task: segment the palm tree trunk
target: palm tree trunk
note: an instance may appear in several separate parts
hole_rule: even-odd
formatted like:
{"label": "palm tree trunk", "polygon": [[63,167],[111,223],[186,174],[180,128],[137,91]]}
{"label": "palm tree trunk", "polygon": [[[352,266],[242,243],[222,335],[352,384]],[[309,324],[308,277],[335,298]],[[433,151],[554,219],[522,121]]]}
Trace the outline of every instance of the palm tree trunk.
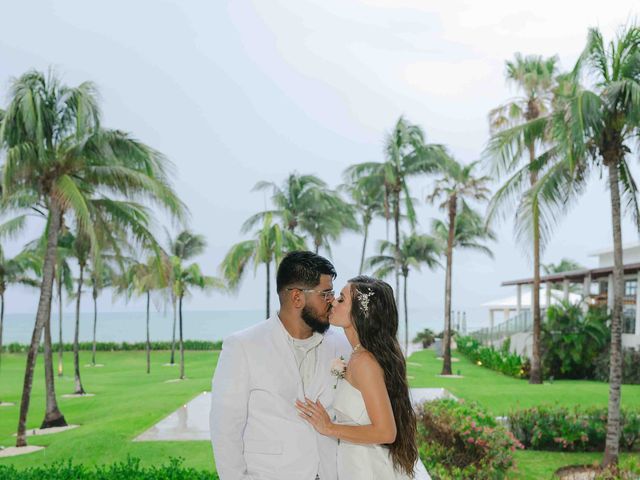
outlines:
{"label": "palm tree trunk", "polygon": [[1,358],[3,351],[3,330],[4,312],[4,308],[5,304],[4,299],[4,292],[3,290],[0,294],[0,368],[1,366]]}
{"label": "palm tree trunk", "polygon": [[361,259],[359,269],[359,275],[362,275],[365,257],[366,248],[367,244],[368,234],[369,223],[368,222],[364,222],[364,236],[362,250],[361,255]]}
{"label": "palm tree trunk", "polygon": [[54,275],[54,268],[56,257],[56,249],[62,213],[60,208],[55,200],[50,198],[49,229],[47,237],[47,245],[43,265],[43,276],[36,318],[30,346],[27,356],[17,433],[16,446],[21,447],[26,446],[26,424],[33,381],[33,377],[36,358],[44,326],[50,314]]}
{"label": "palm tree trunk", "polygon": [[86,393],[83,388],[81,380],[80,372],[79,349],[79,339],[80,317],[80,313],[81,295],[83,282],[84,264],[80,263],[80,272],[77,292],[76,307],[76,318],[74,340],[73,350],[74,356],[74,371],[75,389],[74,393],[81,395]]}
{"label": "palm tree trunk", "polygon": [[266,318],[268,319],[270,316],[270,266],[270,262],[265,262],[266,266]]}
{"label": "palm tree trunk", "polygon": [[[541,326],[542,320],[541,316],[540,303],[540,227],[539,223],[540,217],[539,206],[536,199],[534,199],[533,210],[533,264],[534,270],[533,275],[532,298],[533,334],[532,345],[532,357],[529,384],[542,384],[542,372],[541,349],[540,345],[541,339]],[[535,146],[532,142],[528,147],[529,151],[529,163],[532,164],[535,160]],[[538,177],[537,172],[532,170],[530,177],[530,182],[532,186],[536,184]]]}
{"label": "palm tree trunk", "polygon": [[92,356],[92,364],[95,368],[96,362],[96,343],[97,321],[97,301],[98,293],[94,282],[94,287],[92,292],[94,307],[94,312],[93,333]]}
{"label": "palm tree trunk", "polygon": [[398,307],[400,304],[400,236],[399,226],[400,206],[400,194],[396,192],[394,200],[394,215],[395,237],[395,271],[396,289],[395,293],[396,303]]}
{"label": "palm tree trunk", "polygon": [[452,267],[453,245],[454,242],[457,199],[455,195],[449,199],[449,227],[446,256],[446,274],[445,297],[445,321],[443,337],[443,364],[442,375],[452,375],[451,360],[451,309],[452,287]]}
{"label": "palm tree trunk", "polygon": [[151,348],[150,341],[149,318],[150,302],[150,291],[147,291],[146,314],[146,350],[147,370],[147,374],[151,373],[150,372],[150,352]]}
{"label": "palm tree trunk", "polygon": [[407,291],[407,280],[408,274],[404,274],[404,305],[405,327],[405,356],[408,357],[409,333],[408,324],[409,326],[408,319],[408,314]]}
{"label": "palm tree trunk", "polygon": [[46,396],[46,406],[45,417],[40,427],[42,429],[57,427],[68,426],[64,416],[60,411],[57,402],[55,387],[53,367],[51,331],[51,319],[49,318],[45,324],[44,329],[44,354],[45,374]]}
{"label": "palm tree trunk", "polygon": [[179,297],[179,337],[180,359],[180,379],[183,380],[185,371],[184,358],[183,332],[183,320],[182,309],[183,297],[182,293]]}
{"label": "palm tree trunk", "polygon": [[175,296],[172,292],[171,296],[173,313],[173,322],[171,352],[170,363],[171,365],[175,364],[175,350],[176,328],[177,321],[176,300]]}
{"label": "palm tree trunk", "polygon": [[63,318],[62,289],[62,280],[60,276],[58,279],[58,296],[59,318],[59,334],[58,357],[58,376],[61,377],[63,376],[63,354],[64,348],[62,330],[63,332],[62,322]]}
{"label": "palm tree trunk", "polygon": [[605,163],[608,167],[611,204],[614,254],[613,283],[613,298],[613,306],[611,314],[611,339],[609,393],[607,428],[605,450],[602,465],[607,466],[613,464],[617,464],[619,452],[621,388],[622,376],[622,345],[621,340],[622,296],[624,285],[622,248],[621,214],[618,171],[616,162],[605,159]]}

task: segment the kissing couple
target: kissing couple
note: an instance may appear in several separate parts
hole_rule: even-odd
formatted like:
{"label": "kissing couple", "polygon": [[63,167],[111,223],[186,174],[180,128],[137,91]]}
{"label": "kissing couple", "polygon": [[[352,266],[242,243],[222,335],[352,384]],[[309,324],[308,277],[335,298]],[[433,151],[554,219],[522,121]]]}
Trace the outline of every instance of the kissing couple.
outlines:
{"label": "kissing couple", "polygon": [[416,417],[410,399],[405,360],[397,340],[398,314],[392,288],[385,282],[365,276],[352,278],[336,297],[334,290],[335,268],[328,260],[312,252],[298,251],[285,256],[279,266],[276,279],[280,308],[276,316],[225,338],[212,383],[210,426],[211,438],[218,475],[223,480],[422,480],[430,478],[418,456],[416,441]]}

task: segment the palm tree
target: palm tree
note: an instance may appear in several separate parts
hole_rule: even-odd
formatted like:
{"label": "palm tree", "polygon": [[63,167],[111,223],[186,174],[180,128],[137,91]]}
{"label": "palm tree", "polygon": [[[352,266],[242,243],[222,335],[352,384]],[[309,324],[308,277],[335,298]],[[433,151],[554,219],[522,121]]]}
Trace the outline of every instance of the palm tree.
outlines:
{"label": "palm tree", "polygon": [[476,249],[491,255],[490,249],[476,242],[486,239],[494,239],[494,234],[483,225],[479,215],[468,205],[467,200],[486,201],[489,191],[486,185],[490,179],[485,176],[475,177],[475,170],[478,165],[477,161],[464,166],[451,158],[443,166],[442,177],[437,180],[432,193],[427,199],[430,203],[442,199],[439,207],[447,212],[447,222],[436,220],[433,225],[434,235],[440,239],[446,247],[445,317],[443,364],[442,375],[451,375],[451,311],[453,252],[454,248],[467,248]]}
{"label": "palm tree", "polygon": [[363,271],[370,224],[375,216],[383,216],[385,212],[385,201],[384,188],[380,183],[378,178],[368,176],[357,178],[350,178],[349,174],[345,171],[345,184],[340,188],[347,192],[356,211],[360,214],[363,237],[363,242],[359,266],[359,276]]}
{"label": "palm tree", "polygon": [[265,214],[263,228],[255,233],[253,239],[240,242],[232,246],[220,266],[220,270],[230,289],[237,289],[249,263],[254,265],[254,274],[259,265],[264,264],[266,272],[266,319],[270,316],[271,265],[274,261],[276,269],[283,256],[289,251],[306,249],[305,240],[293,232],[282,228],[277,224],[272,224],[272,214]]}
{"label": "palm tree", "polygon": [[[171,235],[167,234],[169,247],[169,255],[179,258],[183,261],[191,259],[203,253],[206,247],[206,240],[204,236],[199,234],[195,234],[187,229],[178,234],[176,238],[172,240]],[[175,347],[177,319],[177,298],[174,293],[174,289],[170,287],[170,296],[172,305],[173,317],[172,340],[170,362],[171,366],[175,364]],[[170,283],[173,283],[173,279],[169,279]],[[169,268],[171,275],[173,269]]]}
{"label": "palm tree", "polygon": [[[640,134],[640,27],[633,24],[621,28],[614,39],[606,44],[600,31],[595,28],[589,30],[586,47],[580,56],[569,80],[563,85],[562,96],[557,102],[552,129],[553,139],[557,146],[557,156],[575,175],[574,183],[580,185],[585,183],[589,173],[606,171],[610,196],[614,254],[613,281],[613,304],[611,314],[611,346],[610,381],[606,444],[602,463],[606,466],[617,463],[619,454],[622,359],[621,331],[624,284],[621,229],[622,203],[640,229],[640,215],[637,202],[637,187],[627,160],[633,144]],[[579,83],[581,76],[590,81],[590,88],[582,87]]]}
{"label": "palm tree", "polygon": [[[506,77],[508,82],[513,84],[524,94],[492,110],[489,115],[491,130],[495,137],[489,143],[487,151],[493,172],[496,176],[511,175],[503,188],[499,189],[490,204],[488,218],[492,219],[498,210],[520,204],[521,209],[525,196],[513,194],[536,185],[539,171],[536,167],[536,147],[545,142],[547,117],[551,109],[553,90],[557,68],[557,57],[544,58],[540,56],[531,55],[524,57],[517,52],[514,61],[506,61]],[[533,282],[532,291],[533,339],[531,369],[529,382],[533,384],[542,384],[542,374],[540,345],[541,323],[540,298],[540,257],[541,249],[540,226],[540,202],[534,201],[529,203],[532,209],[531,216],[516,216],[516,223],[526,218],[531,220],[532,243],[527,236],[526,243],[533,246]],[[510,136],[511,143],[518,146],[509,150],[507,156],[501,147],[504,135]],[[524,160],[528,166],[528,175],[523,174],[521,165]],[[527,127],[515,129],[513,127],[523,125]],[[514,130],[518,136],[513,136]]]}
{"label": "palm tree", "polygon": [[[585,267],[577,262],[573,260],[566,258],[562,258],[559,263],[555,264],[554,263],[542,264],[542,269],[546,275],[551,275],[565,272],[569,272],[584,269]],[[581,288],[580,285],[574,284],[569,285],[569,290],[573,292],[579,292]],[[550,285],[551,288],[559,288],[560,284],[556,282],[552,282]]]}
{"label": "palm tree", "polygon": [[[73,295],[73,278],[70,266],[68,260],[72,255],[73,236],[66,228],[63,222],[58,240],[58,244],[56,254],[55,283],[57,287],[58,307],[58,321],[59,325],[58,338],[58,376],[63,377],[63,354],[64,350],[63,335],[63,287],[68,298]],[[47,245],[42,241],[42,247]]]}
{"label": "palm tree", "polygon": [[[79,230],[93,239],[95,234],[87,201],[98,195],[106,205],[112,196],[123,197],[129,200],[146,199],[168,210],[174,218],[183,218],[185,208],[169,185],[168,162],[162,155],[123,132],[100,127],[100,117],[94,85],[87,82],[72,88],[62,85],[52,73],[48,76],[36,71],[30,71],[13,81],[10,93],[10,102],[0,126],[0,146],[7,150],[2,175],[4,204],[12,211],[23,213],[32,210],[47,218],[47,236],[40,296],[31,343],[27,356],[16,443],[17,447],[26,446],[26,422],[32,386],[35,361],[42,332],[49,317],[56,259],[56,248],[63,216],[67,213],[75,217]],[[92,253],[99,256],[97,247]]]}
{"label": "palm tree", "polygon": [[[402,238],[400,251],[401,273],[403,277],[405,332],[405,354],[408,354],[409,336],[407,289],[408,276],[411,269],[420,270],[422,264],[426,264],[429,269],[433,269],[440,265],[438,258],[442,252],[440,241],[432,236],[414,233],[410,235],[403,235]],[[382,278],[395,271],[396,258],[395,253],[395,245],[388,241],[380,241],[379,246],[380,254],[368,258],[366,264],[368,268],[375,269],[374,276]]]}
{"label": "palm tree", "polygon": [[108,263],[103,263],[100,265],[96,265],[92,262],[89,271],[90,285],[92,292],[92,296],[94,307],[93,335],[92,342],[92,366],[96,367],[96,347],[97,340],[96,336],[97,332],[97,327],[98,313],[97,300],[102,289],[110,287],[114,285],[114,280],[116,276],[116,270]]}
{"label": "palm tree", "polygon": [[92,245],[88,235],[82,232],[78,232],[78,235],[74,238],[73,247],[73,256],[77,259],[79,270],[79,276],[77,282],[77,288],[75,298],[76,302],[75,315],[75,325],[73,349],[74,365],[74,379],[75,387],[74,394],[79,395],[83,395],[86,393],[83,387],[80,374],[79,353],[80,312],[82,289],[84,286],[84,273],[88,263]]}
{"label": "palm tree", "polygon": [[395,270],[396,288],[396,300],[399,305],[400,275],[400,235],[401,203],[405,205],[405,214],[413,229],[416,223],[415,211],[407,180],[411,177],[421,174],[432,173],[438,170],[447,157],[444,147],[440,145],[425,143],[425,135],[421,128],[400,117],[393,128],[392,132],[388,134],[385,143],[385,162],[367,162],[354,165],[348,168],[346,174],[351,177],[360,178],[368,175],[381,181],[384,186],[385,196],[388,196],[395,228],[395,248],[396,266]]}
{"label": "palm tree", "polygon": [[3,350],[3,328],[5,304],[5,294],[9,285],[25,285],[37,288],[38,284],[37,280],[28,274],[32,271],[37,276],[39,275],[38,262],[29,251],[25,250],[11,258],[7,258],[1,245],[0,246],[0,366],[1,364],[1,357]]}
{"label": "palm tree", "polygon": [[158,290],[165,288],[169,285],[169,278],[170,274],[168,266],[168,262],[161,258],[159,259],[152,255],[148,257],[146,262],[138,262],[134,260],[131,262],[118,283],[118,293],[124,293],[129,299],[133,294],[140,295],[145,295],[146,299],[146,373],[149,374],[151,369],[151,362],[150,353],[151,349],[150,334],[150,302],[152,292]]}
{"label": "palm tree", "polygon": [[322,246],[331,255],[331,243],[337,241],[344,230],[358,231],[359,227],[355,217],[355,212],[352,206],[340,198],[338,194],[330,190],[322,190],[318,195],[317,201],[309,207],[300,221],[300,228],[310,235],[316,255]]}
{"label": "palm tree", "polygon": [[178,300],[179,326],[180,369],[180,379],[183,380],[185,376],[183,333],[183,313],[182,309],[184,297],[194,288],[204,291],[209,291],[213,289],[224,290],[224,283],[218,278],[204,275],[197,263],[193,263],[187,266],[183,265],[182,260],[176,256],[170,258],[172,268],[172,272],[171,276],[173,283],[174,294]]}

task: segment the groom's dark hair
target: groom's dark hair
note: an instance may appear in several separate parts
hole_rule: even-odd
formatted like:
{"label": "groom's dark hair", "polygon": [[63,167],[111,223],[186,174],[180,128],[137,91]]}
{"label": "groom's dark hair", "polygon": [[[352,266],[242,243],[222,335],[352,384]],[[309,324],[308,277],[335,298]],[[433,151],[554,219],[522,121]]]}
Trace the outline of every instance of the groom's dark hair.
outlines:
{"label": "groom's dark hair", "polygon": [[321,256],[309,251],[294,251],[287,254],[282,260],[278,268],[276,281],[277,287],[277,292],[280,293],[286,288],[292,286],[298,286],[312,288],[319,284],[321,274],[331,275],[335,279],[337,275],[334,267],[330,261]]}

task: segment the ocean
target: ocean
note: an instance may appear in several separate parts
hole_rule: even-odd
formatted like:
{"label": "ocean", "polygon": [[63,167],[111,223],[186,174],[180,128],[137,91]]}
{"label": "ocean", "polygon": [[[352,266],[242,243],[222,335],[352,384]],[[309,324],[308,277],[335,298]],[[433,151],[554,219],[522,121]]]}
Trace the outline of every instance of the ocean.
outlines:
{"label": "ocean", "polygon": [[[245,329],[265,319],[265,310],[212,310],[210,311],[183,311],[183,333],[185,339],[214,341],[221,340],[236,331]],[[146,340],[145,311],[98,312],[97,337],[98,341],[111,342],[136,342]],[[23,314],[5,314],[3,344],[15,342],[26,344],[30,342],[35,319],[35,313]],[[416,309],[409,312],[409,331],[411,338],[419,331],[427,327],[437,332],[443,329],[442,313],[434,309]],[[152,310],[150,314],[150,335],[152,341],[170,341],[172,336],[172,313],[169,309],[166,313]],[[80,341],[91,341],[93,332],[93,312],[82,312],[80,316]],[[75,314],[71,311],[63,313],[63,341],[70,344],[73,340],[75,325]],[[468,331],[481,325],[480,311],[474,311],[475,315],[467,314]],[[52,315],[52,332],[53,342],[57,342],[59,324],[57,312]],[[404,316],[400,317],[399,339],[404,337]]]}

